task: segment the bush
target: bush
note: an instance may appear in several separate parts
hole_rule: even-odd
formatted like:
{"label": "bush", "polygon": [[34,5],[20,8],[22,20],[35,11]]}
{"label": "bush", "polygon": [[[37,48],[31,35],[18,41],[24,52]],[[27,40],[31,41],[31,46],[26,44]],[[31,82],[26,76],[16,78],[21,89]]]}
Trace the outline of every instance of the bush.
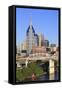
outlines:
{"label": "bush", "polygon": [[38,63],[32,63],[28,64],[28,67],[26,68],[21,69],[17,70],[16,71],[16,79],[17,81],[24,80],[25,80],[25,79],[30,77],[31,79],[32,74],[35,73],[36,77],[38,77],[43,74],[43,69],[40,68],[37,64]]}

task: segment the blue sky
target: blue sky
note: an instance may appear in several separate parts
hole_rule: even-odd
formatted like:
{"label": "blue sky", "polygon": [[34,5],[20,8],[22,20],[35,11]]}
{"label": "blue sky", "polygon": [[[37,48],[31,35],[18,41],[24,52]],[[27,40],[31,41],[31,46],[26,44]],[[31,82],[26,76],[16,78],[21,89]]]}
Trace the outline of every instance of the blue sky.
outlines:
{"label": "blue sky", "polygon": [[22,43],[26,38],[26,32],[28,27],[30,23],[30,18],[32,18],[32,24],[35,30],[35,31],[37,34],[40,33],[44,34],[45,39],[48,39],[50,43],[54,43],[58,45],[58,10],[54,10],[40,9],[35,9],[21,8],[16,8],[16,45]]}

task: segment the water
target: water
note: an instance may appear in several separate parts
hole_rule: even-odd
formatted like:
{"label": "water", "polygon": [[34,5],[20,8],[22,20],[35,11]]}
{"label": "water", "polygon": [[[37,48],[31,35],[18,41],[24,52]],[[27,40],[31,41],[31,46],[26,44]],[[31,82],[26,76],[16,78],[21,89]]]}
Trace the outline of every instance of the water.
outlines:
{"label": "water", "polygon": [[52,74],[49,75],[49,70],[48,72],[49,64],[50,63],[43,63],[45,64],[40,63],[40,64],[37,65],[39,66],[44,69],[44,70],[46,73],[39,77],[38,80],[42,81],[53,80],[58,80],[59,78],[58,74],[59,75],[58,69]]}
{"label": "water", "polygon": [[44,81],[51,80],[58,80],[58,72],[56,70],[55,74],[52,74],[50,75],[47,73],[39,77],[38,80],[42,81],[46,80]]}
{"label": "water", "polygon": [[[36,81],[43,81],[54,80],[58,80],[59,79],[58,76],[58,72],[56,70],[55,74],[48,75],[50,74],[46,73],[43,75],[37,78]],[[30,77],[29,79],[25,79],[28,81],[32,80]]]}

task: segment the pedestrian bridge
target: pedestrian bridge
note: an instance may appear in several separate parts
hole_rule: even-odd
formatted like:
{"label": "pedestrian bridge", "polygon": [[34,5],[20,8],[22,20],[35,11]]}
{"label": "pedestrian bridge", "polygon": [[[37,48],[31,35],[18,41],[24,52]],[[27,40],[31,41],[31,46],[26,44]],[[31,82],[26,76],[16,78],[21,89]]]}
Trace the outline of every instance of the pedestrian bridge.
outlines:
{"label": "pedestrian bridge", "polygon": [[23,60],[29,60],[27,61],[32,60],[36,60],[34,61],[38,60],[45,61],[49,61],[51,59],[55,61],[59,60],[58,59],[58,55],[54,55],[50,56],[52,55],[45,56],[41,56],[37,55],[33,56],[35,55],[31,56],[33,55],[25,57],[17,56],[16,57],[16,62]]}

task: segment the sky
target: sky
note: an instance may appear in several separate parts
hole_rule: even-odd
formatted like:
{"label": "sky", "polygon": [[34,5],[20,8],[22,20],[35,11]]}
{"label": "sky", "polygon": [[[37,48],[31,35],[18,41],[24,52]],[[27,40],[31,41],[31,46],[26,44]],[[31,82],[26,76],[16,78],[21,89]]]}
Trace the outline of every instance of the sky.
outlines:
{"label": "sky", "polygon": [[49,40],[50,44],[53,43],[57,44],[58,46],[58,14],[59,14],[58,10],[54,10],[40,9],[36,9],[22,8],[16,8],[16,45],[20,44],[24,42],[26,38],[26,32],[28,27],[30,23],[30,19],[32,19],[32,24],[34,28],[36,34],[42,33],[44,35],[45,39]]}

